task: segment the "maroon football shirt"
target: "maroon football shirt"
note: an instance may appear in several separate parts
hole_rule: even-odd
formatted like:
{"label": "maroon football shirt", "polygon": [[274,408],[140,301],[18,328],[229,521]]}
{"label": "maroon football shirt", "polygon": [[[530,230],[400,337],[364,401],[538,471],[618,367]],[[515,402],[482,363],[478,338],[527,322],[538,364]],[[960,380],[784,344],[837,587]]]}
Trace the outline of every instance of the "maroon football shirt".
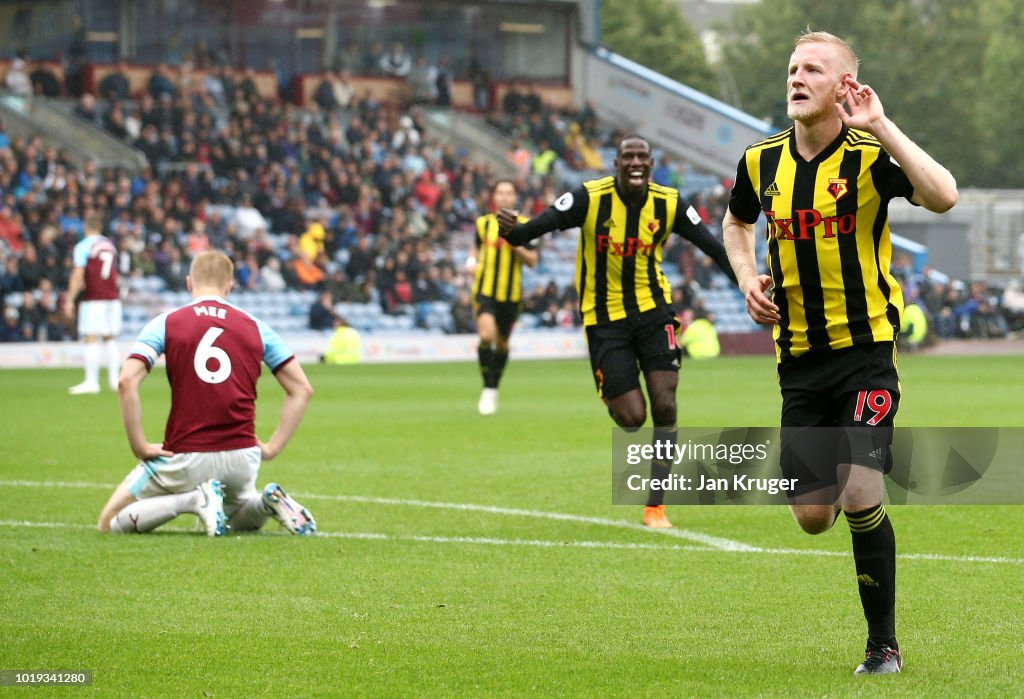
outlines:
{"label": "maroon football shirt", "polygon": [[199,452],[224,451],[251,447],[257,444],[254,425],[257,385],[263,361],[274,373],[295,357],[282,340],[268,325],[220,298],[202,297],[185,306],[161,315],[151,321],[141,332],[129,356],[145,361],[150,369],[161,353],[166,356],[167,373],[172,393],[172,402],[165,433],[164,448],[174,452]]}

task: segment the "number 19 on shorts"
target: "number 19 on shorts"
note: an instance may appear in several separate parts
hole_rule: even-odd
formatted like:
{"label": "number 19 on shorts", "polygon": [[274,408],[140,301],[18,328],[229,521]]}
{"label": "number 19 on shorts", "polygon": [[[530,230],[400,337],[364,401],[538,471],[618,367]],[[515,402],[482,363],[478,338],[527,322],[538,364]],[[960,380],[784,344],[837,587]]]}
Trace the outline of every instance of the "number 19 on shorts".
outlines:
{"label": "number 19 on shorts", "polygon": [[[871,391],[863,390],[858,393],[855,407],[854,422],[865,422],[870,426],[875,426],[885,419],[892,409],[893,405],[893,398],[889,391],[880,389]],[[865,421],[865,412],[872,413]]]}

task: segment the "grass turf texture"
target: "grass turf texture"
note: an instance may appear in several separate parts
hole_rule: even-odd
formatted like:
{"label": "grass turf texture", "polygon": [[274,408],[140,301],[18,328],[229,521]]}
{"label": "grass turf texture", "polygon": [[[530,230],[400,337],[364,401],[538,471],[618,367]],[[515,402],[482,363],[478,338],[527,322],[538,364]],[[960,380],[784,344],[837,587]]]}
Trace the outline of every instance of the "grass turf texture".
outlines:
{"label": "grass turf texture", "polygon": [[[81,375],[68,369],[0,372],[0,479],[6,481],[0,576],[0,669],[93,670],[93,691],[105,696],[686,695],[870,696],[1017,695],[1024,679],[1019,665],[1024,564],[910,559],[899,562],[898,630],[908,666],[899,678],[853,678],[865,637],[845,523],[819,538],[802,534],[783,507],[675,507],[668,513],[679,528],[758,546],[834,552],[833,556],[715,551],[681,537],[603,524],[513,514],[342,499],[351,496],[484,505],[639,522],[640,509],[610,506],[610,421],[594,393],[585,361],[510,363],[497,417],[476,415],[479,378],[471,364],[307,368],[317,393],[300,432],[282,457],[263,466],[260,483],[278,479],[315,513],[323,533],[374,538],[287,538],[273,522],[264,534],[209,540],[193,533],[190,514],[153,536],[103,536],[90,529],[111,488],[134,464],[122,433],[115,395],[68,397],[65,392]],[[902,359],[905,397],[898,422],[905,425],[1022,425],[1023,360],[1014,357],[912,357]],[[891,507],[901,553],[1024,558],[1024,520],[1018,507]],[[770,359],[732,358],[683,366],[680,425],[775,425],[780,404]],[[142,388],[149,438],[159,439],[169,400],[164,376],[158,369]],[[257,428],[265,438],[276,420],[281,391],[264,376]],[[78,482],[80,487],[13,485],[11,481]],[[74,525],[44,528],[11,525],[19,520]],[[600,542],[621,548],[584,547],[572,542]]]}

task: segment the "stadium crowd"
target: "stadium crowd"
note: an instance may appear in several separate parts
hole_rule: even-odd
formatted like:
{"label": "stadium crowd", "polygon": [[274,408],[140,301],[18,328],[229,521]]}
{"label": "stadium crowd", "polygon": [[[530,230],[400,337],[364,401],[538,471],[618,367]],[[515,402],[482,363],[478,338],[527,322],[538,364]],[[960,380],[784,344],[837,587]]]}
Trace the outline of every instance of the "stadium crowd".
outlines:
{"label": "stadium crowd", "polygon": [[[194,79],[186,69],[173,81],[165,66],[155,67],[144,93],[132,95],[122,64],[97,86],[98,96],[83,92],[74,112],[144,152],[150,165],[139,173],[99,168],[90,161],[76,168],[66,153],[38,138],[9,138],[0,122],[0,285],[3,308],[0,341],[61,340],[73,333],[73,324],[59,310],[70,272],[72,248],[82,234],[83,220],[95,211],[105,213],[105,233],[120,250],[117,264],[122,277],[158,276],[167,290],[182,291],[191,257],[208,248],[226,249],[236,261],[238,290],[308,289],[324,292],[313,307],[342,302],[379,304],[386,314],[411,313],[422,326],[424,305],[442,302],[451,306],[450,332],[473,332],[470,280],[464,265],[474,219],[486,211],[494,172],[451,145],[426,138],[422,114],[413,106],[404,109],[338,88],[345,73],[328,72],[318,98],[306,107],[258,96],[251,72],[217,67]],[[515,138],[507,158],[516,169],[522,209],[527,216],[539,213],[564,189],[611,170],[613,146],[622,132],[602,126],[590,104],[574,114],[551,109],[529,88],[514,84],[489,118]],[[951,281],[940,289],[905,274],[910,296],[920,295],[938,336],[991,336],[1021,327],[1021,310],[1012,315],[985,289]],[[679,188],[692,201],[705,224],[718,234],[730,183],[695,179],[682,164],[662,157],[651,174],[654,181]],[[580,323],[575,292],[569,280],[544,279],[524,292],[524,309],[546,327],[571,327]],[[665,249],[665,260],[677,266],[685,280],[672,294],[678,311],[702,312],[700,290],[712,287],[712,262],[676,237]],[[320,316],[316,324],[334,323],[334,316]]]}
{"label": "stadium crowd", "polygon": [[1004,289],[992,287],[984,281],[966,282],[950,278],[927,267],[916,272],[909,258],[898,256],[893,262],[892,271],[901,284],[906,305],[917,306],[921,311],[928,329],[928,339],[979,338],[1001,338],[1024,329],[1024,293],[1016,279]]}
{"label": "stadium crowd", "polygon": [[[0,232],[4,295],[48,289],[56,296],[67,284],[70,249],[81,233],[83,219],[94,211],[107,212],[106,233],[122,252],[118,267],[125,276],[159,276],[170,290],[182,290],[190,256],[212,246],[230,251],[238,265],[238,288],[273,291],[287,288],[326,289],[336,301],[378,302],[389,312],[422,301],[451,300],[469,283],[449,245],[453,233],[470,227],[480,211],[492,173],[449,146],[425,142],[420,115],[402,113],[364,97],[353,100],[349,110],[320,111],[315,104],[304,110],[284,102],[263,100],[228,75],[212,90],[209,78],[202,84],[172,84],[158,67],[145,96],[98,101],[86,93],[75,111],[144,151],[151,166],[137,175],[115,170],[98,171],[91,162],[76,170],[65,154],[37,139],[0,139]],[[66,321],[53,312],[43,324],[27,299],[19,305],[18,333],[6,329],[4,339],[60,337]],[[114,97],[120,89],[115,79],[100,86]]]}
{"label": "stadium crowd", "polygon": [[[155,68],[144,94],[131,96],[122,67],[99,84],[100,100],[85,92],[74,112],[139,148],[151,166],[135,176],[119,170],[98,170],[92,162],[77,170],[66,155],[38,138],[2,140],[0,235],[2,242],[4,299],[21,292],[22,301],[8,311],[3,339],[62,339],[69,321],[59,316],[59,294],[67,285],[70,249],[81,234],[83,219],[94,211],[107,212],[106,233],[120,249],[119,268],[123,276],[159,276],[168,290],[182,290],[190,257],[209,246],[229,250],[237,261],[239,289],[274,291],[289,288],[324,290],[336,302],[377,303],[389,314],[425,302],[446,301],[453,305],[454,331],[472,330],[468,275],[453,254],[452,237],[469,232],[476,217],[484,212],[494,174],[455,148],[425,139],[421,114],[414,110],[404,112],[361,95],[323,109],[315,102],[306,108],[258,97],[251,80],[224,67],[207,74],[201,82],[186,78],[174,83],[163,66]],[[543,283],[530,293],[524,305],[548,327],[579,324],[574,290]],[[551,172],[533,171],[520,177],[523,210],[537,214],[558,193]]]}

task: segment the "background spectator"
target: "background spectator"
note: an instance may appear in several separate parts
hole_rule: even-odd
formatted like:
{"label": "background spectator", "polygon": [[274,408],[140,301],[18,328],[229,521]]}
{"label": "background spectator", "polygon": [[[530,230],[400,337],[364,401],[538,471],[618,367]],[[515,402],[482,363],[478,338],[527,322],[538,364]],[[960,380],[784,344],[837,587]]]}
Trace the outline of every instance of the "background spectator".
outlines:
{"label": "background spectator", "polygon": [[333,329],[338,318],[333,307],[333,299],[329,291],[323,291],[309,309],[309,328],[315,330],[326,330]]}
{"label": "background spectator", "polygon": [[18,309],[11,307],[4,308],[3,322],[0,326],[0,342],[18,342],[25,341],[19,321],[19,313]]}
{"label": "background spectator", "polygon": [[435,102],[437,95],[437,87],[436,82],[437,74],[436,69],[428,64],[425,56],[419,55],[409,73],[407,78],[410,91],[410,99],[413,104],[425,104]]}
{"label": "background spectator", "polygon": [[458,292],[455,300],[452,305],[452,316],[454,324],[454,332],[461,334],[470,334],[476,332],[476,328],[471,298],[468,290],[462,290]]}
{"label": "background spectator", "polygon": [[174,83],[170,76],[167,64],[159,64],[152,72],[148,82],[148,94],[155,100],[159,100],[165,96],[173,98],[177,91]]}
{"label": "background spectator", "polygon": [[5,89],[14,95],[20,97],[29,97],[33,95],[33,90],[31,82],[27,72],[26,62],[23,53],[13,60],[7,71],[5,78]]}
{"label": "background spectator", "polygon": [[380,56],[378,64],[380,71],[385,75],[391,77],[405,78],[408,77],[412,68],[412,59],[401,42],[395,42],[389,51]]}
{"label": "background spectator", "polygon": [[98,95],[102,98],[114,103],[126,100],[131,97],[131,89],[128,74],[128,66],[126,62],[121,59],[113,70],[103,77],[98,86]]}
{"label": "background spectator", "polygon": [[434,74],[434,88],[435,102],[437,106],[446,107],[451,106],[452,86],[452,73],[446,56],[442,55],[438,58],[438,62]]}
{"label": "background spectator", "polygon": [[[29,77],[32,87],[33,94],[49,98],[53,98],[60,97],[62,93],[61,84],[57,76],[51,68],[43,64],[38,64],[30,70]],[[69,87],[69,94],[79,94],[79,90],[72,91]]]}

